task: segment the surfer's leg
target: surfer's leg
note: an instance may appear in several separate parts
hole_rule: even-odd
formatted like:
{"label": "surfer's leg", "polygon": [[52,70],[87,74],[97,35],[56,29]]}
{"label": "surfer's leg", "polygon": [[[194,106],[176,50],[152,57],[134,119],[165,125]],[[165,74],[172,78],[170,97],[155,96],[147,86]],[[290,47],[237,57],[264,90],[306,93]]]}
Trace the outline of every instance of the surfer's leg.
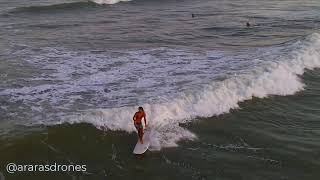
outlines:
{"label": "surfer's leg", "polygon": [[142,145],[143,143],[143,128],[139,128],[138,133],[140,142],[141,142]]}

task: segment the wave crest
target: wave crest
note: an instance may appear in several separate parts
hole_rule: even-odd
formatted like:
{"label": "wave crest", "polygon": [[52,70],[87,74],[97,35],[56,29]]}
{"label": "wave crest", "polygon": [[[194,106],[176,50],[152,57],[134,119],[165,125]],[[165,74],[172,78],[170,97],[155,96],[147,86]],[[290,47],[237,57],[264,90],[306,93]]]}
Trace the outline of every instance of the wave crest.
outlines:
{"label": "wave crest", "polygon": [[132,0],[90,0],[93,2],[99,4],[115,4],[121,2],[127,2]]}
{"label": "wave crest", "polygon": [[[256,68],[250,73],[243,75],[233,77],[220,82],[215,82],[203,89],[195,93],[188,94],[184,94],[175,99],[167,99],[165,103],[143,104],[148,116],[149,124],[154,130],[152,138],[152,145],[157,148],[177,146],[177,142],[182,139],[187,139],[191,140],[197,138],[194,134],[179,126],[180,123],[185,123],[190,121],[197,117],[209,117],[229,112],[232,109],[238,108],[238,103],[242,101],[249,100],[253,97],[265,98],[269,95],[291,95],[303,89],[304,85],[300,80],[299,75],[303,74],[305,69],[312,69],[320,66],[320,34],[313,34],[302,42],[297,42],[289,47],[295,49],[287,55],[280,56],[281,61],[271,62],[264,66]],[[111,130],[123,130],[131,133],[135,130],[131,121],[132,115],[135,111],[137,107],[121,107],[123,108],[101,109],[94,110],[80,117],[76,118],[71,122],[88,122],[94,124],[97,128],[105,127]]]}

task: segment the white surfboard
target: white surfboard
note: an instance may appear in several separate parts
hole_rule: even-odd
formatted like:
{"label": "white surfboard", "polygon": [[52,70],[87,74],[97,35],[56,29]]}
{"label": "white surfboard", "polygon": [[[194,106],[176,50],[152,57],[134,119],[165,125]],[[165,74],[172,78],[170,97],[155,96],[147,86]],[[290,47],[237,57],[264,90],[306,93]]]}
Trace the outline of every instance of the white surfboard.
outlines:
{"label": "white surfboard", "polygon": [[150,145],[150,132],[151,130],[147,128],[147,129],[144,130],[144,134],[143,139],[144,143],[142,145],[139,140],[138,138],[138,141],[133,151],[133,154],[142,154],[146,152]]}

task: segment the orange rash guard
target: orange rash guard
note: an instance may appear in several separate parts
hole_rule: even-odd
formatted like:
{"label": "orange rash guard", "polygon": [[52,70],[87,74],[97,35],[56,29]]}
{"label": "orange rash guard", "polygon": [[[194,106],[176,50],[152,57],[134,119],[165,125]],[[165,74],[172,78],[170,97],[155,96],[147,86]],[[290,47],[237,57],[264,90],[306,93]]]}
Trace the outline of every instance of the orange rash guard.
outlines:
{"label": "orange rash guard", "polygon": [[134,123],[139,124],[143,123],[141,122],[143,117],[144,119],[145,125],[146,123],[146,114],[143,112],[138,112],[140,111],[136,112],[133,118],[134,122]]}

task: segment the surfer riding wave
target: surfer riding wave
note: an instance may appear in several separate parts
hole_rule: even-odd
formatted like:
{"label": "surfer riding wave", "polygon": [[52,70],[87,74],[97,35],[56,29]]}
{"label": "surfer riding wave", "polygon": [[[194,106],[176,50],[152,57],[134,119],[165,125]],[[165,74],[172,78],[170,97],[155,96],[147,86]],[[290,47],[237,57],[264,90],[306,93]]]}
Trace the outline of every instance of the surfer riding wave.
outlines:
{"label": "surfer riding wave", "polygon": [[135,113],[133,117],[134,125],[138,132],[138,135],[140,143],[143,144],[143,133],[144,135],[143,129],[142,118],[144,118],[144,122],[146,127],[147,127],[146,119],[146,115],[144,111],[143,107],[139,107],[137,112]]}

